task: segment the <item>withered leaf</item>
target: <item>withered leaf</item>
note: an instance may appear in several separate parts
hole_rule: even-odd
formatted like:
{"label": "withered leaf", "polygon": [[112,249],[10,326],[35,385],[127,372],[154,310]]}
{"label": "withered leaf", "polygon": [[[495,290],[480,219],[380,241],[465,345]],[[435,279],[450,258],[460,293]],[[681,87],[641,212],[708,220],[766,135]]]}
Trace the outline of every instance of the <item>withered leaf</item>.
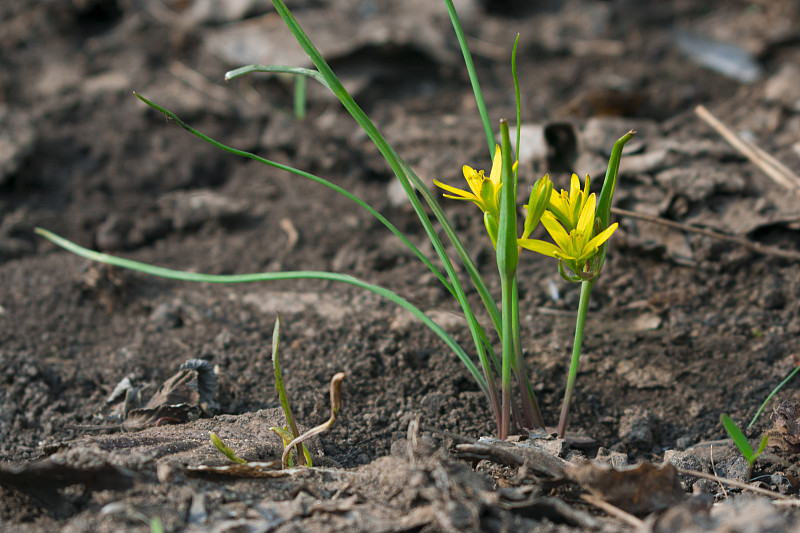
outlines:
{"label": "withered leaf", "polygon": [[632,514],[643,515],[656,511],[670,508],[684,501],[686,497],[680,483],[677,470],[669,463],[659,466],[648,463],[644,463],[620,470],[604,465],[587,462],[568,471],[568,475],[586,490],[608,502]]}

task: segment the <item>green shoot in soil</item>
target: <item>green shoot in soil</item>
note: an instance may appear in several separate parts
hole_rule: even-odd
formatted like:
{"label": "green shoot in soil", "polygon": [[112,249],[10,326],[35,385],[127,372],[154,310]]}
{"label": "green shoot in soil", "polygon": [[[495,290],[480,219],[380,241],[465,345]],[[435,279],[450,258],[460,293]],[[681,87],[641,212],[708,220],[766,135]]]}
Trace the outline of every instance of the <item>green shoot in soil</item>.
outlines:
{"label": "green shoot in soil", "polygon": [[[279,314],[276,320],[273,332],[272,345],[272,358],[276,389],[278,393],[280,402],[286,418],[288,428],[269,427],[269,429],[277,433],[282,439],[286,449],[288,444],[299,437],[300,433],[297,426],[291,409],[283,382],[278,355],[280,334],[280,326],[281,322]],[[303,463],[309,467],[312,466],[311,456],[305,445],[300,445],[297,449],[298,456]],[[289,456],[289,467],[293,466],[291,458]]]}
{"label": "green shoot in soil", "polygon": [[764,450],[768,444],[769,436],[765,434],[762,438],[758,449],[754,452],[746,436],[727,414],[721,414],[721,421],[726,431],[732,439],[744,457],[748,464],[748,468],[746,481],[749,482],[752,472],[753,465],[758,457]]}
{"label": "green shoot in soil", "polygon": [[224,455],[233,462],[240,464],[246,464],[247,461],[237,456],[233,450],[224,444],[224,443],[216,433],[210,431],[210,438],[214,446]]}

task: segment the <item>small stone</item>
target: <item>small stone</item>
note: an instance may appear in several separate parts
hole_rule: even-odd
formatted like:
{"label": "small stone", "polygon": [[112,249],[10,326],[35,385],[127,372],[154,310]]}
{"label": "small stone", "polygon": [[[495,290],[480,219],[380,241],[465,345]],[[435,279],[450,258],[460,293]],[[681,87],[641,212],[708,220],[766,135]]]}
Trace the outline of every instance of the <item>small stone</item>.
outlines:
{"label": "small stone", "polygon": [[800,112],[800,67],[792,63],[785,63],[766,83],[764,89],[764,99],[768,102],[776,102],[795,112]]}
{"label": "small stone", "polygon": [[[703,472],[703,464],[697,456],[685,451],[671,450],[667,450],[664,455],[664,462],[668,462],[678,468]],[[684,474],[679,474],[679,478],[682,484],[687,491],[693,486],[697,479],[692,476]]]}
{"label": "small stone", "polygon": [[650,449],[653,445],[653,435],[652,422],[650,414],[647,410],[635,407],[626,409],[620,421],[620,425],[618,435],[625,445],[632,448],[643,449]]}

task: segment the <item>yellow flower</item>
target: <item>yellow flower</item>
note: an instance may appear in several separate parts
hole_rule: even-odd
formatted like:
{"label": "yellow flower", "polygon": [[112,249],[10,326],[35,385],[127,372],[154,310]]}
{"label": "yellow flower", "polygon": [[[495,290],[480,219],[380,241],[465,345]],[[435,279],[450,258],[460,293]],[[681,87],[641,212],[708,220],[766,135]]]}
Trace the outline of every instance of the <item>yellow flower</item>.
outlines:
{"label": "yellow flower", "polygon": [[[583,205],[574,228],[567,230],[567,226],[560,217],[551,211],[546,211],[542,217],[542,223],[556,244],[534,239],[521,239],[517,242],[521,247],[559,259],[580,278],[592,278],[597,274],[586,266],[597,254],[601,245],[606,242],[618,227],[617,222],[595,235],[595,216],[596,206],[595,193],[580,200]],[[577,181],[576,177],[573,182]]]}
{"label": "yellow flower", "polygon": [[571,179],[570,191],[562,190],[559,194],[554,190],[552,191],[548,208],[552,213],[564,226],[568,232],[577,228],[579,220],[586,207],[589,197],[590,177],[587,175],[585,180],[584,189],[581,191],[579,177],[573,173]]}
{"label": "yellow flower", "polygon": [[498,200],[501,183],[502,157],[500,148],[497,144],[489,179],[486,177],[483,170],[478,171],[466,165],[463,166],[463,173],[471,191],[466,191],[434,180],[435,185],[451,193],[443,195],[451,199],[472,201],[485,213],[489,213],[492,218],[497,218],[499,214],[499,204]]}

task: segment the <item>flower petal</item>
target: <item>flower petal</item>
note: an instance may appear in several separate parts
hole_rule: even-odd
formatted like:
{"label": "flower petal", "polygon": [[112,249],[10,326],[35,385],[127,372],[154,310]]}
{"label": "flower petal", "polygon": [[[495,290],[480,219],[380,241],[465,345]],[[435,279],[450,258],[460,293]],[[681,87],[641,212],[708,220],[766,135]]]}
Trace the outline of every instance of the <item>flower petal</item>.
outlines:
{"label": "flower petal", "polygon": [[471,190],[476,197],[481,197],[481,190],[485,179],[483,171],[477,171],[466,165],[464,165],[463,170],[464,176]]}
{"label": "flower petal", "polygon": [[495,156],[494,154],[490,176],[490,181],[494,184],[496,188],[500,185],[501,181],[502,171],[502,155],[500,146],[496,144]]}
{"label": "flower petal", "polygon": [[588,235],[591,234],[594,223],[596,208],[595,194],[593,193],[588,197],[580,214],[576,229],[583,232]]}
{"label": "flower petal", "polygon": [[588,248],[593,246],[599,248],[604,242],[608,240],[618,227],[618,223],[614,223],[607,228],[589,241],[586,246]]}
{"label": "flower petal", "polygon": [[523,248],[545,255],[552,257],[557,258],[561,251],[558,247],[548,242],[536,239],[518,239],[518,245]]}
{"label": "flower petal", "polygon": [[545,228],[553,239],[558,247],[565,251],[569,249],[571,242],[570,236],[564,228],[558,221],[554,215],[547,210],[542,217],[541,221]]}
{"label": "flower petal", "polygon": [[[480,200],[475,195],[469,192],[446,184],[434,179],[434,184],[440,188],[453,194],[453,195],[457,195],[455,199],[462,199],[474,201]],[[443,196],[450,197],[454,197],[446,194]]]}

